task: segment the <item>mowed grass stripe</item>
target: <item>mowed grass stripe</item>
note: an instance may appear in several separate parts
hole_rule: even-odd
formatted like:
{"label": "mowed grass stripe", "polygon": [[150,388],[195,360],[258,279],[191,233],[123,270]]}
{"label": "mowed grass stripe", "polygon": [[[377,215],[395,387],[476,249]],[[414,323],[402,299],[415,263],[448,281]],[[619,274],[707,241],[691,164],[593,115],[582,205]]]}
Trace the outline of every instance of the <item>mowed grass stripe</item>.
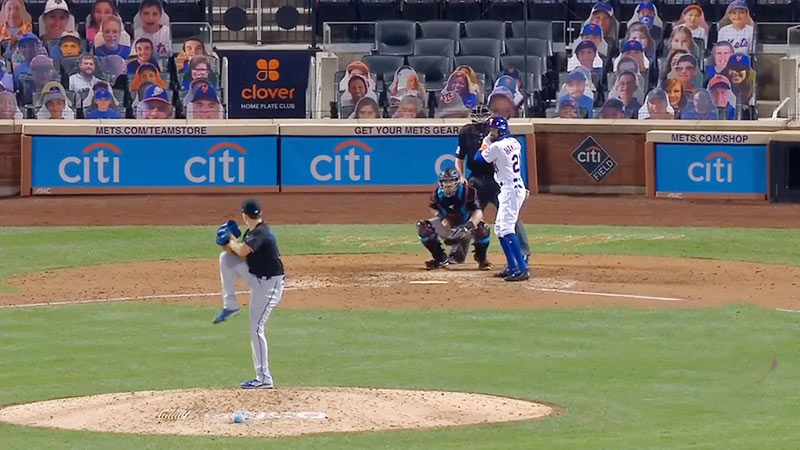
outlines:
{"label": "mowed grass stripe", "polygon": [[[286,439],[279,442],[241,438],[187,438],[102,434],[0,426],[0,439],[7,448],[244,448],[275,445],[291,448],[796,448],[800,433],[795,421],[798,401],[800,358],[796,344],[800,323],[795,316],[748,306],[732,306],[720,309],[681,310],[597,309],[512,311],[323,311],[277,310],[269,329],[271,361],[278,386],[364,386],[471,391],[552,402],[567,408],[563,416],[535,422],[447,430],[336,435]],[[216,308],[176,305],[118,304],[47,308],[19,311],[0,311],[3,344],[0,348],[0,405],[106,392],[199,387],[234,387],[252,374],[247,316],[238,317],[220,327],[209,324]],[[768,372],[774,354],[779,367],[760,384],[753,384]]]}
{"label": "mowed grass stripe", "polygon": [[[219,250],[214,241],[215,227],[188,226],[184,227],[100,227],[0,228],[0,280],[15,274],[58,268],[113,263],[170,259],[213,258]],[[527,230],[535,253],[623,254],[705,258],[795,265],[800,264],[800,230],[784,229],[737,229],[591,226],[528,226]],[[285,255],[360,253],[424,253],[413,226],[409,224],[388,225],[283,225],[275,227],[281,250]],[[492,242],[491,250],[500,251],[497,242]]]}

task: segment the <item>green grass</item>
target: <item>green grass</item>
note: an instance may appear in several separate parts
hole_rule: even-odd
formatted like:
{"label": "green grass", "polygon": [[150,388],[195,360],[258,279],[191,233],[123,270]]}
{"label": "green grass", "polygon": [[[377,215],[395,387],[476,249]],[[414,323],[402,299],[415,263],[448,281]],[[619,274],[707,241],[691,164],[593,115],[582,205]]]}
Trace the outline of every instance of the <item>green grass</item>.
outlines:
{"label": "green grass", "polygon": [[[213,241],[214,227],[68,227],[46,228],[0,228],[0,280],[15,274],[57,268],[119,262],[213,257],[218,249]],[[535,252],[652,255],[724,259],[796,265],[800,264],[800,229],[746,229],[670,228],[595,226],[527,226],[528,234]],[[380,253],[415,253],[423,251],[412,225],[292,225],[274,227],[283,254]],[[495,241],[491,248],[498,249]]]}
{"label": "green grass", "polygon": [[[492,311],[304,311],[279,309],[270,321],[271,360],[279,386],[365,386],[472,391],[552,402],[567,408],[563,416],[533,422],[430,431],[339,434],[274,440],[235,438],[148,436],[78,432],[0,425],[0,448],[134,449],[151,448],[340,448],[501,449],[505,448],[622,449],[646,448],[797,449],[800,436],[796,418],[800,405],[800,352],[797,346],[800,316],[743,305],[718,309],[665,310],[617,309]],[[0,404],[130,390],[234,386],[252,373],[247,320],[241,317],[216,328],[209,323],[217,308],[130,303],[0,310]],[[15,274],[56,268],[118,262],[214,257],[213,227],[66,227],[62,228],[0,228],[0,280]],[[724,259],[799,265],[800,230],[614,227],[528,226],[534,252],[654,255]],[[423,252],[411,225],[354,226],[308,225],[275,227],[284,254],[396,252]],[[774,352],[780,365],[762,384],[752,384],[767,373]]]}
{"label": "green grass", "polygon": [[[553,402],[566,408],[566,415],[533,422],[432,431],[341,434],[275,440],[238,438],[140,436],[0,426],[0,440],[5,448],[164,448],[386,448],[500,449],[507,448],[621,449],[648,448],[792,449],[800,442],[800,429],[797,425],[800,358],[796,341],[800,328],[797,316],[742,305],[710,310],[645,310],[623,309],[488,311],[321,311],[278,310],[270,322],[271,363],[279,386],[367,386],[472,391]],[[248,321],[241,316],[220,327],[209,325],[215,308],[143,304],[110,304],[0,311],[0,328],[3,332],[0,404],[119,391],[199,387],[232,387],[252,374],[248,337]],[[768,372],[774,352],[780,365],[763,383],[753,385]]]}

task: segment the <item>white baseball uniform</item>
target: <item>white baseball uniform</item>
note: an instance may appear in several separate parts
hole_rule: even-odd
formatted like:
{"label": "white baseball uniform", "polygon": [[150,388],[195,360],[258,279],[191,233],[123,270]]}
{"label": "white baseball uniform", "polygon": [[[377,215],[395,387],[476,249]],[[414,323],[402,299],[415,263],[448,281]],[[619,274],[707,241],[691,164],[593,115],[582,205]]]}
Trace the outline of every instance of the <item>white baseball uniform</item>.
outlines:
{"label": "white baseball uniform", "polygon": [[520,210],[526,197],[526,189],[521,174],[521,145],[518,140],[512,137],[508,137],[492,142],[488,135],[484,140],[481,149],[481,154],[484,160],[493,164],[495,172],[494,178],[500,187],[498,199],[499,206],[495,223],[495,234],[500,238],[514,233]]}
{"label": "white baseball uniform", "polygon": [[718,32],[717,42],[725,41],[731,43],[734,49],[735,53],[750,54],[753,41],[754,31],[754,27],[751,25],[747,25],[741,29],[735,29],[732,24],[721,28]]}

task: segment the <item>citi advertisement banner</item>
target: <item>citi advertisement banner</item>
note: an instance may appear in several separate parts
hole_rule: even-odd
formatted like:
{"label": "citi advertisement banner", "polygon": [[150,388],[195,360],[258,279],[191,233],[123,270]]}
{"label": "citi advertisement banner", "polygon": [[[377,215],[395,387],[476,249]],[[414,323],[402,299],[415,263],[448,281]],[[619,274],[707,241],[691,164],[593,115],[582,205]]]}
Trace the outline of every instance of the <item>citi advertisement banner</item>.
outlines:
{"label": "citi advertisement banner", "polygon": [[220,50],[221,55],[228,58],[228,85],[229,93],[228,118],[306,118],[306,96],[311,52],[305,51],[251,50]]}
{"label": "citi advertisement banner", "polygon": [[[437,181],[439,172],[445,168],[455,166],[455,151],[458,144],[457,136],[422,137],[362,137],[358,136],[320,137],[301,137],[281,136],[281,185],[289,187],[310,186],[406,186],[434,185]],[[522,145],[522,178],[527,182],[526,152],[524,136],[516,136]]]}
{"label": "citi advertisement banner", "polygon": [[656,192],[715,194],[767,194],[767,145],[695,145],[673,144],[656,144],[655,151]]}
{"label": "citi advertisement banner", "polygon": [[42,188],[122,188],[153,187],[252,187],[277,185],[277,140],[276,136],[240,137],[124,137],[100,139],[93,137],[33,136],[31,162],[32,167],[31,186],[35,192],[45,193]]}

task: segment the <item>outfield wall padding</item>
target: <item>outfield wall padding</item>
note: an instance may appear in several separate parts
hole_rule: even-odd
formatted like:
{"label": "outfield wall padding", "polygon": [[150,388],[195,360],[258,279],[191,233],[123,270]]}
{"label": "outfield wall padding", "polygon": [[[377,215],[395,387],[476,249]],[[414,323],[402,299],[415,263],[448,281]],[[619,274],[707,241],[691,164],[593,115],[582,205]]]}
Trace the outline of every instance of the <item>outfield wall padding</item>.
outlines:
{"label": "outfield wall padding", "polygon": [[[435,184],[437,171],[454,160],[458,132],[465,119],[363,120],[324,120],[284,119],[280,120],[158,121],[125,120],[103,121],[0,121],[0,138],[4,144],[0,153],[0,186],[20,186],[20,195],[151,193],[272,192],[426,192]],[[783,121],[696,121],[512,119],[511,132],[523,143],[524,159],[521,170],[532,193],[637,194],[692,198],[696,192],[656,192],[656,143],[647,139],[648,133],[660,130],[690,133],[735,133],[768,136],[773,132],[800,128],[800,124]],[[706,192],[710,198],[766,198],[750,186],[741,193]],[[757,153],[739,154],[743,160]],[[679,177],[682,170],[673,170]]]}

